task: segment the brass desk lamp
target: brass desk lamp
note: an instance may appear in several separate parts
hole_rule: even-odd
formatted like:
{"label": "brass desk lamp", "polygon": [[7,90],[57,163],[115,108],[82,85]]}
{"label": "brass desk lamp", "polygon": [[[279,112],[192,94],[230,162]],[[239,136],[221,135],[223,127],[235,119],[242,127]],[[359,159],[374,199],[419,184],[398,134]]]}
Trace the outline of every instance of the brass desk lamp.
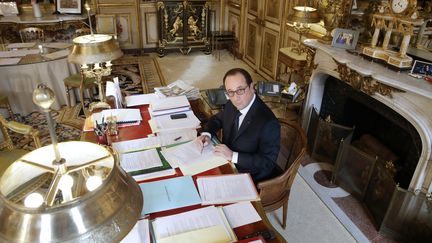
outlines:
{"label": "brass desk lamp", "polygon": [[[93,31],[89,12],[91,8],[86,4],[89,19],[91,34],[77,37],[73,39],[74,45],[72,50],[68,57],[69,62],[81,65],[81,79],[85,77],[91,78],[95,78],[99,94],[99,102],[93,103],[90,104],[89,109],[91,112],[97,109],[109,109],[110,107],[106,100],[102,86],[102,77],[107,76],[111,74],[112,61],[122,56],[123,53],[111,35],[101,34],[94,34]],[[80,88],[81,98],[83,94],[82,88]]]}
{"label": "brass desk lamp", "polygon": [[[125,172],[119,167],[118,156],[108,148],[93,143],[76,141],[57,143],[51,117],[47,115],[51,137],[53,144],[31,151],[13,163],[0,178],[0,242],[118,242],[131,230],[139,218],[143,204],[143,197],[140,189],[136,182]],[[55,100],[53,92],[45,86],[41,86],[33,93],[33,100],[45,113],[49,113],[50,107]]]}
{"label": "brass desk lamp", "polygon": [[293,9],[293,14],[288,17],[289,19],[288,25],[294,28],[294,30],[299,36],[298,42],[298,46],[291,49],[291,50],[299,55],[305,52],[305,48],[302,43],[302,36],[308,33],[310,29],[310,24],[314,23],[318,23],[320,21],[320,17],[316,8],[305,6],[294,6]]}

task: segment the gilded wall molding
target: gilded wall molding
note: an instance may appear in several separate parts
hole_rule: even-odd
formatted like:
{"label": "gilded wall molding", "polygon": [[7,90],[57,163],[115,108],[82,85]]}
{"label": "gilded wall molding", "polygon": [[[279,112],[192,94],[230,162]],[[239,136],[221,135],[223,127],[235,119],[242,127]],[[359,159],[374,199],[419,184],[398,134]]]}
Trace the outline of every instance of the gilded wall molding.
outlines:
{"label": "gilded wall molding", "polygon": [[349,68],[346,64],[339,63],[337,60],[333,59],[337,65],[336,71],[339,73],[340,79],[350,85],[354,88],[363,92],[369,95],[373,95],[376,93],[392,98],[393,92],[405,92],[405,91],[383,84],[376,80],[370,76],[364,76],[354,70]]}
{"label": "gilded wall molding", "polygon": [[306,47],[306,69],[305,67],[303,76],[306,83],[309,84],[312,73],[318,66],[319,65],[314,63],[314,62],[316,51],[315,49],[310,47]]}

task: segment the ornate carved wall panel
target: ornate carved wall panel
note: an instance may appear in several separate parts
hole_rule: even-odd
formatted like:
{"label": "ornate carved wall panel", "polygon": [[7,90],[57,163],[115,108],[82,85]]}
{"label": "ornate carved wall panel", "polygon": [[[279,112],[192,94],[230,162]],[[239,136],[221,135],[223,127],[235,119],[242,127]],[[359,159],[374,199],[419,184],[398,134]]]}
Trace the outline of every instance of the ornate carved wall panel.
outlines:
{"label": "ornate carved wall panel", "polygon": [[280,23],[282,14],[283,6],[282,8],[283,1],[277,0],[266,0],[265,10],[265,14],[264,19],[267,21],[274,22],[272,23],[278,24]]}
{"label": "ornate carved wall panel", "polygon": [[[121,48],[127,49],[131,49],[140,48],[140,32],[138,20],[138,16],[137,9],[135,4],[130,5],[124,3],[120,4],[98,4],[98,12],[102,14],[114,14],[116,17],[117,33],[117,37]],[[102,0],[107,1],[109,0]]]}
{"label": "ornate carved wall panel", "polygon": [[253,0],[248,0],[247,14],[246,21],[244,48],[245,51],[244,58],[247,63],[255,68],[258,73],[269,79],[273,79],[276,78],[276,64],[278,52],[280,46],[279,42],[282,22],[285,25],[282,20],[284,15],[285,3],[288,1],[282,0],[265,0],[261,1]]}
{"label": "ornate carved wall panel", "polygon": [[260,69],[266,73],[270,76],[274,76],[274,71],[277,64],[277,57],[279,49],[278,47],[279,45],[279,39],[278,37],[279,33],[270,29],[265,28],[263,34],[263,43],[261,46],[261,52]]}
{"label": "ornate carved wall panel", "polygon": [[159,41],[158,52],[161,57],[165,55],[165,49],[179,49],[184,54],[188,54],[192,48],[199,48],[203,49],[208,53],[210,53],[210,25],[209,21],[210,17],[209,12],[209,3],[206,1],[157,1],[159,28]]}
{"label": "ornate carved wall panel", "polygon": [[246,35],[246,45],[245,58],[249,61],[255,65],[257,62],[256,58],[257,56],[256,54],[257,50],[258,42],[257,44],[258,26],[255,22],[249,19],[247,20]]}
{"label": "ornate carved wall panel", "polygon": [[140,6],[141,19],[142,25],[142,37],[143,48],[156,48],[158,44],[159,37],[158,36],[158,18],[157,7],[153,4],[146,4]]}

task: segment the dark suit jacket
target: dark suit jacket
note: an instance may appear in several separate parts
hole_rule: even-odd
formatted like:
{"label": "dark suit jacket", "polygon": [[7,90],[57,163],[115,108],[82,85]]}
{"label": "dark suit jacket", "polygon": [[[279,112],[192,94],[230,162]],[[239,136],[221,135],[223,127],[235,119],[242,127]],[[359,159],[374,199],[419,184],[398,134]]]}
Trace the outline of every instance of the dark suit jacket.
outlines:
{"label": "dark suit jacket", "polygon": [[232,131],[235,116],[237,112],[237,108],[229,100],[221,112],[211,117],[204,130],[215,136],[219,129],[223,129],[223,136],[222,143],[226,145],[232,150],[239,153],[238,160],[236,167],[240,173],[250,173],[254,181],[257,182],[269,178],[272,174],[275,168],[276,162],[280,147],[280,125],[277,119],[273,113],[257,95],[255,100],[245,117],[237,133]]}

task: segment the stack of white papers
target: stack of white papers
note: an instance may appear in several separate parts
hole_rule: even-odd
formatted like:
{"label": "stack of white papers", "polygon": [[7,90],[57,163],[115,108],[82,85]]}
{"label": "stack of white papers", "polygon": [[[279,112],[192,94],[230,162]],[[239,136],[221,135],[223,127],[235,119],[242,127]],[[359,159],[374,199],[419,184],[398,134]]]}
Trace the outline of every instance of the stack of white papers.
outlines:
{"label": "stack of white papers", "polygon": [[158,99],[160,99],[161,98],[154,93],[149,93],[151,94],[143,94],[127,96],[125,98],[126,102],[126,106],[128,107],[142,105],[147,105],[154,101]]}
{"label": "stack of white papers", "polygon": [[170,97],[184,95],[190,100],[194,100],[200,98],[199,89],[195,87],[188,84],[181,80],[178,80],[174,82],[165,87],[157,87],[155,88],[155,92],[158,96],[163,97]]}
{"label": "stack of white papers", "polygon": [[187,96],[179,96],[175,97],[170,97],[161,99],[153,100],[150,104],[149,110],[152,117],[177,113],[188,111],[191,109],[190,106],[189,102],[186,97]]}
{"label": "stack of white papers", "polygon": [[152,225],[155,239],[158,243],[163,242],[198,242],[202,243],[213,242],[232,242],[236,241],[236,237],[228,223],[221,209],[210,205],[209,207],[201,208],[178,214],[165,217],[158,218],[152,222]]}
{"label": "stack of white papers", "polygon": [[149,224],[149,220],[147,219],[142,219],[137,221],[137,222],[133,228],[120,242],[121,243],[150,243]]}
{"label": "stack of white papers", "polygon": [[172,119],[169,115],[159,116],[153,117],[149,122],[151,128],[153,133],[166,132],[173,131],[181,129],[196,129],[200,127],[200,120],[196,117],[192,111],[188,111],[183,113],[187,116],[184,118],[176,119]]}
{"label": "stack of white papers", "polygon": [[122,123],[139,123],[142,119],[141,114],[139,109],[106,109],[108,110],[104,110],[101,112],[92,114],[92,119],[99,124],[105,123],[107,121],[107,117],[111,116],[115,116],[117,119],[117,123],[121,124]]}
{"label": "stack of white papers", "polygon": [[198,177],[197,184],[200,195],[202,199],[202,205],[215,204],[221,204],[244,201],[251,201],[258,200],[259,198],[258,194],[251,178],[249,174],[235,174],[231,175],[209,176]]}

